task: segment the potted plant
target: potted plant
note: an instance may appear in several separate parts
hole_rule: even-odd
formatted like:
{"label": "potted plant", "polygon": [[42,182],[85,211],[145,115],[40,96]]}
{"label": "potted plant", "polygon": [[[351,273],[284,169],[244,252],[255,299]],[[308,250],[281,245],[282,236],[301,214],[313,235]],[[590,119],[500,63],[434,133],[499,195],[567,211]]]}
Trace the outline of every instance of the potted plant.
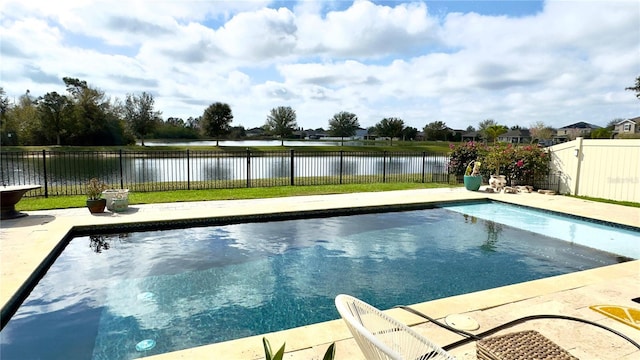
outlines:
{"label": "potted plant", "polygon": [[500,192],[507,182],[505,174],[512,155],[514,151],[511,144],[503,145],[505,144],[497,144],[488,150],[488,151],[484,159],[485,164],[492,172],[489,173],[490,177],[488,183],[492,188]]}
{"label": "potted plant", "polygon": [[88,208],[91,213],[103,213],[106,206],[106,199],[102,198],[102,193],[107,187],[105,184],[96,178],[91,178],[88,182],[86,186],[87,199],[86,203]]}
{"label": "potted plant", "polygon": [[482,183],[482,177],[480,174],[480,168],[481,164],[478,160],[473,160],[467,165],[464,176],[464,184],[466,189],[472,191],[478,191]]}

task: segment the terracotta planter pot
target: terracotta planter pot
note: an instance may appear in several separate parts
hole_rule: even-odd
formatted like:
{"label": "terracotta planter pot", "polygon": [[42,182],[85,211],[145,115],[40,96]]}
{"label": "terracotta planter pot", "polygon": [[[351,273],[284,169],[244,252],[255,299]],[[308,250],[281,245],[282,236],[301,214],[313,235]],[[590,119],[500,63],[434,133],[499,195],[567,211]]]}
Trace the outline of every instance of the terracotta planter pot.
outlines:
{"label": "terracotta planter pot", "polygon": [[91,213],[103,213],[106,206],[106,199],[99,199],[95,200],[87,200],[86,203],[88,208]]}

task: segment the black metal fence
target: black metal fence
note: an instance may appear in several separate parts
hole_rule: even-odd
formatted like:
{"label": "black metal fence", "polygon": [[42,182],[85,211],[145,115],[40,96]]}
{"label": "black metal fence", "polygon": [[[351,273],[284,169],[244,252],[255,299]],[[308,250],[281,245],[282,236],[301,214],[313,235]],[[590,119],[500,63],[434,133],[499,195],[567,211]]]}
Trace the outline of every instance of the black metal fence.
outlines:
{"label": "black metal fence", "polygon": [[293,150],[266,152],[255,152],[244,150],[228,152],[191,150],[182,151],[41,151],[0,152],[0,176],[3,185],[15,185],[38,184],[42,186],[41,190],[28,192],[25,196],[80,195],[85,193],[85,185],[89,179],[96,177],[112,188],[127,188],[131,191],[141,192],[192,189],[210,189],[307,185],[356,184],[370,183],[413,182],[423,183],[432,182],[444,183],[455,182],[455,178],[448,175],[447,165],[449,160],[448,155],[441,154],[394,152],[350,152],[346,151],[324,152],[297,152]]}

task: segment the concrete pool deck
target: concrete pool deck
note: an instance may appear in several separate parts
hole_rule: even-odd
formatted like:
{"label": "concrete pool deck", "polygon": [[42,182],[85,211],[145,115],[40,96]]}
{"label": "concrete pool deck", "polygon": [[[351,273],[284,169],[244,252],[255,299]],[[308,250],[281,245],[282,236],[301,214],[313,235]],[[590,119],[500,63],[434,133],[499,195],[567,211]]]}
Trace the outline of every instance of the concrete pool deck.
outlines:
{"label": "concrete pool deck", "polygon": [[[26,212],[31,216],[0,222],[0,304],[4,307],[59,243],[75,227],[90,228],[94,226],[135,224],[234,216],[246,216],[287,212],[297,212],[455,201],[460,200],[491,199],[555,211],[632,226],[640,228],[640,209],[590,201],[568,197],[537,194],[496,194],[466,191],[462,188],[416,190],[292,197],[284,198],[173,203],[167,204],[132,205],[127,212],[91,215],[86,208]],[[590,305],[611,304],[640,308],[632,299],[640,296],[640,259],[606,267],[416,304],[412,306],[437,319],[442,319],[449,314],[464,313],[476,319],[481,325],[480,331],[519,317],[534,314],[554,314],[574,316],[594,321],[617,330],[640,342],[640,331],[589,309]],[[331,342],[337,342],[336,359],[362,359],[363,357],[342,321],[338,320],[319,324],[153,356],[147,359],[264,359],[261,337],[266,336],[274,347],[278,348],[286,341],[287,359],[320,359]],[[536,329],[579,358],[629,359],[640,358],[640,352],[628,343],[595,327],[561,320],[535,320],[501,332],[506,333],[523,329]],[[390,313],[440,345],[446,345],[461,338],[400,309],[391,309]],[[450,351],[460,359],[475,359],[474,343]]]}

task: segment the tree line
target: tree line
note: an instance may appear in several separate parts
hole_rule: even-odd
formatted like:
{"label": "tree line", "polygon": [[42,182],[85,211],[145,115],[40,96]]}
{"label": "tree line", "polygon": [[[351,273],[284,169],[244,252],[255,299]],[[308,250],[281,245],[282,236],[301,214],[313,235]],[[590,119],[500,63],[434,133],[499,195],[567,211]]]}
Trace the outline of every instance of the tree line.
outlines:
{"label": "tree line", "polygon": [[[211,103],[200,116],[185,119],[172,117],[162,120],[162,112],[155,110],[155,98],[145,91],[140,94],[127,94],[125,100],[108,98],[103,91],[75,78],[63,77],[66,88],[66,94],[50,92],[36,98],[28,91],[12,104],[0,86],[0,145],[64,145],[68,146],[111,145],[133,145],[138,138],[144,146],[145,138],[169,139],[173,138],[186,139],[241,139],[246,137],[246,129],[242,126],[232,126],[233,114],[230,105],[220,102]],[[282,140],[298,136],[303,130],[298,126],[295,110],[288,106],[280,106],[270,110],[262,127],[265,136]],[[406,125],[402,119],[388,116],[366,130],[369,138],[380,138],[410,140],[418,139],[419,129]],[[329,119],[327,133],[332,137],[348,138],[354,136],[360,127],[358,115],[342,110]],[[442,121],[433,121],[423,126],[421,139],[435,141],[462,141],[461,131],[454,131]],[[478,137],[486,141],[494,141],[509,130],[507,126],[499,124],[492,119],[480,121],[477,131],[473,126],[467,127],[466,132],[477,132]],[[528,129],[533,140],[546,140],[552,138],[556,130],[538,121]],[[609,137],[614,124],[622,119],[613,119],[606,128],[595,130],[591,137]],[[636,87],[626,88],[638,93],[639,76],[636,80]],[[315,132],[326,132],[321,127]],[[510,130],[521,129],[519,125]]]}
{"label": "tree line", "polygon": [[[232,126],[233,114],[230,105],[220,102],[211,103],[200,116],[185,119],[172,117],[163,120],[162,112],[155,110],[155,98],[150,93],[127,94],[125,100],[108,98],[103,91],[89,85],[86,81],[75,78],[63,77],[66,93],[49,92],[36,98],[28,90],[13,103],[9,100],[4,89],[0,87],[0,144],[5,146],[18,145],[33,145],[98,146],[134,144],[138,138],[144,146],[145,139],[154,138],[168,139],[172,138],[191,139],[212,138],[217,139],[240,139],[246,137],[246,129],[242,126]],[[265,136],[283,139],[294,137],[294,132],[302,130],[297,123],[296,112],[290,106],[282,106],[271,109],[262,128]],[[354,136],[360,127],[358,117],[352,113],[341,110],[328,120],[328,135],[342,138]],[[414,128],[406,127],[400,118],[385,118],[368,131],[380,137],[414,139],[418,131]],[[324,129],[320,128],[315,130],[324,133]]]}

